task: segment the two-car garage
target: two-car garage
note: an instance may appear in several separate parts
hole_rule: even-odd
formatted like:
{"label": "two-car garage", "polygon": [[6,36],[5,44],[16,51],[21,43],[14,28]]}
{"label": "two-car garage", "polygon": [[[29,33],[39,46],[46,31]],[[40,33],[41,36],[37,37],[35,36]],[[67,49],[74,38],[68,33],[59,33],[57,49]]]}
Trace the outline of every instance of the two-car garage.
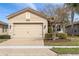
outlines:
{"label": "two-car garage", "polygon": [[34,23],[26,23],[28,24],[24,23],[20,24],[22,23],[17,23],[15,24],[14,25],[14,35],[13,33],[14,37],[12,38],[16,39],[14,38],[19,39],[42,39],[43,35],[43,24],[41,23],[32,24]]}
{"label": "two-car garage", "polygon": [[46,36],[45,35],[48,31],[48,26],[47,17],[41,13],[35,10],[31,9],[27,8],[29,9],[24,9],[20,11],[15,13],[8,16],[9,22],[9,28],[10,26],[9,31],[9,35],[11,35],[11,39],[42,39]]}

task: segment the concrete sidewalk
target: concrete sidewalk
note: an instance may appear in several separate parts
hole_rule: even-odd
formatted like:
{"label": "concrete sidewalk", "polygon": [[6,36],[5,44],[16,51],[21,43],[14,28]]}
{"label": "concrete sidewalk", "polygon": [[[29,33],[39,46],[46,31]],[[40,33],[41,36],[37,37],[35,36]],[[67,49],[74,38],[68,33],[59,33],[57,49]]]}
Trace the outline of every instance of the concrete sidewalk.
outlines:
{"label": "concrete sidewalk", "polygon": [[54,56],[58,55],[54,52],[46,48],[15,48],[17,49],[9,48],[0,48],[0,56]]}

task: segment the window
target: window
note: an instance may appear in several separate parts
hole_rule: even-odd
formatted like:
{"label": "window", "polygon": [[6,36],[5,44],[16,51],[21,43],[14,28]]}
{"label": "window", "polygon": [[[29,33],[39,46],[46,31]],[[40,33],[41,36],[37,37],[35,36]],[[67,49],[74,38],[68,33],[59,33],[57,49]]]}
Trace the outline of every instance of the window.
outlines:
{"label": "window", "polygon": [[3,32],[7,32],[7,25],[4,25],[3,28]]}
{"label": "window", "polygon": [[77,30],[74,30],[74,32],[77,32]]}
{"label": "window", "polygon": [[57,31],[61,31],[61,26],[59,25],[57,25]]}

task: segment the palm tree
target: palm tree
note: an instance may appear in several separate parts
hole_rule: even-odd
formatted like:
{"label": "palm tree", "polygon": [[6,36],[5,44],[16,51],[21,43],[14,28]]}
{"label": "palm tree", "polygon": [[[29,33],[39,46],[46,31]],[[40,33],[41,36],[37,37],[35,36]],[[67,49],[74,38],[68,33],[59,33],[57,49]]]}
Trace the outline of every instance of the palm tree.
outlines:
{"label": "palm tree", "polygon": [[74,29],[73,31],[74,26],[73,21],[74,23],[74,19],[75,15],[74,17],[75,13],[79,14],[79,3],[66,3],[65,6],[68,7],[66,8],[70,10],[71,14],[70,13],[71,17],[71,24],[72,34],[73,37],[74,33]]}

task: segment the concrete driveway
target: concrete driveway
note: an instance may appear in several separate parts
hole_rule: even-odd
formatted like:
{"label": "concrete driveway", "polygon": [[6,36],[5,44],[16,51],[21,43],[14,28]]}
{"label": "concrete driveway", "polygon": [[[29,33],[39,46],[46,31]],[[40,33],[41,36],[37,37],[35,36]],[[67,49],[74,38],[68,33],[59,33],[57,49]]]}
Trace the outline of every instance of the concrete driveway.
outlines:
{"label": "concrete driveway", "polygon": [[[11,46],[20,46],[18,47],[23,46],[44,46],[44,44],[43,40],[31,40],[19,39],[13,40],[15,39],[11,39],[2,43],[0,43],[0,51],[0,56],[53,56],[58,55],[56,53],[52,51],[47,48],[24,48],[26,47],[22,48],[18,48],[12,47],[14,48],[8,48]],[[1,46],[8,47],[6,48],[1,47]]]}
{"label": "concrete driveway", "polygon": [[0,56],[56,56],[57,54],[56,53],[52,51],[47,48],[13,48],[15,49],[11,48],[0,48]]}
{"label": "concrete driveway", "polygon": [[8,40],[4,42],[0,43],[0,46],[19,46],[17,45],[22,46],[43,46],[44,44],[43,40],[41,39],[39,40],[38,38],[37,40],[33,39],[12,39]]}

